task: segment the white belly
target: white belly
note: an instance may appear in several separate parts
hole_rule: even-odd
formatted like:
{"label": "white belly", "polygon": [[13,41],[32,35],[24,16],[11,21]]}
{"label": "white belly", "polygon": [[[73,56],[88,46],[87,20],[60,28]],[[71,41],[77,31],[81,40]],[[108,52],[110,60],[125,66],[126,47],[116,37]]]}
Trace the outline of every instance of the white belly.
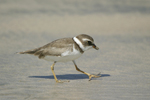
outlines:
{"label": "white belly", "polygon": [[51,61],[61,62],[65,62],[74,60],[78,58],[83,54],[80,53],[75,55],[59,56],[47,56],[43,58],[44,60]]}

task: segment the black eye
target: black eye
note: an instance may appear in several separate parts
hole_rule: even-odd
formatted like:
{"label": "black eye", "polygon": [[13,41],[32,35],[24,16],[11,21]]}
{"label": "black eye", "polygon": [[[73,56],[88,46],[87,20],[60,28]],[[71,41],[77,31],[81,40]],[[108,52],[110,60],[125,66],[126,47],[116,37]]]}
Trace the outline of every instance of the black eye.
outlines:
{"label": "black eye", "polygon": [[87,44],[92,45],[92,42],[90,41],[87,42],[89,43]]}

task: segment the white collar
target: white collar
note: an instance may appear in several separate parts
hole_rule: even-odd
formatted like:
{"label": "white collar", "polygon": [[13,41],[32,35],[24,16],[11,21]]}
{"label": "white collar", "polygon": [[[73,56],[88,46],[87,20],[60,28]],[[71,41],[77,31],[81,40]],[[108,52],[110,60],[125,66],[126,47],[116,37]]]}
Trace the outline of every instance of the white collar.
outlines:
{"label": "white collar", "polygon": [[73,37],[73,40],[78,44],[80,48],[84,51],[85,48],[79,39],[75,37]]}

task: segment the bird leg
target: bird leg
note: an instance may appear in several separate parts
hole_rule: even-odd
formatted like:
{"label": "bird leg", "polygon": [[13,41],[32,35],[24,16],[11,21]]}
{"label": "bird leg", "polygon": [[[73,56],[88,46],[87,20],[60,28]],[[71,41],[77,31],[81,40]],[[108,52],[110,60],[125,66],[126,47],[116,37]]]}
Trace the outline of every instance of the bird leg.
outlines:
{"label": "bird leg", "polygon": [[73,61],[73,62],[77,71],[81,72],[89,76],[89,81],[90,81],[92,77],[97,78],[101,76],[100,73],[95,75],[91,74],[90,74],[79,69],[76,64],[74,60]]}
{"label": "bird leg", "polygon": [[58,80],[55,74],[54,70],[54,66],[56,62],[56,60],[51,66],[51,68],[54,78],[57,83],[70,82],[68,81],[64,81]]}

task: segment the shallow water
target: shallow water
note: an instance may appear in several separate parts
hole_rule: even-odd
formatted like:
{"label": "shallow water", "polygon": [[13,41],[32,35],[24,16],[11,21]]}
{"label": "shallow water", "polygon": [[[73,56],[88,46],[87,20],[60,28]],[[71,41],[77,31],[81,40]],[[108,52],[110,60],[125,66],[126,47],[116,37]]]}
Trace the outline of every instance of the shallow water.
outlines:
{"label": "shallow water", "polygon": [[[45,0],[41,1],[28,0],[24,1],[16,0],[12,1],[2,0],[0,2],[0,77],[0,96],[1,100],[18,100],[22,99],[33,100],[56,100],[60,99],[65,100],[75,100],[79,99],[92,100],[124,100],[128,99],[137,100],[150,100],[150,72],[150,61],[150,28],[149,1],[143,0],[143,2],[135,0],[127,1],[116,1],[115,3],[108,0],[102,1],[95,0],[95,1],[76,1],[69,1],[67,0],[58,2],[56,1],[49,1]],[[97,51],[93,49],[86,52],[76,62],[79,68],[84,71],[93,74],[101,73],[102,77],[93,79],[94,80],[88,81],[88,76],[76,71],[72,62],[64,63],[56,63],[55,68],[55,72],[58,78],[62,80],[70,80],[70,82],[60,84],[55,82],[50,67],[52,62],[41,60],[34,56],[28,55],[20,55],[15,53],[18,52],[39,47],[59,38],[75,36],[82,33],[89,34],[94,38],[96,45],[101,49]]]}

